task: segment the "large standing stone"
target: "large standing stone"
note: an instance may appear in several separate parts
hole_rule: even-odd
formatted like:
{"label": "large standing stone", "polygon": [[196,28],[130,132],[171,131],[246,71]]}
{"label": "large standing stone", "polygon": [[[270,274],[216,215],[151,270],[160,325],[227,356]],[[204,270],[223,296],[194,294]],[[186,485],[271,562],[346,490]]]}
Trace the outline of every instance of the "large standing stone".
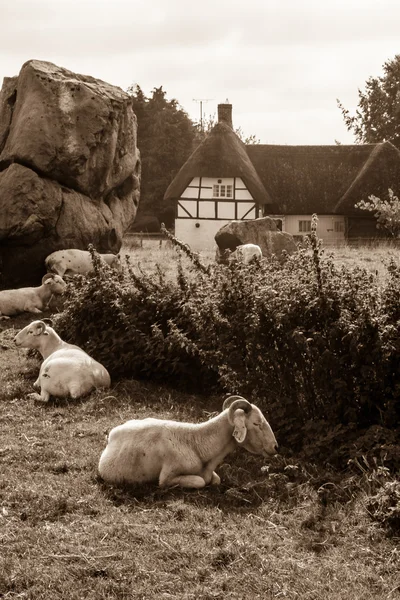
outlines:
{"label": "large standing stone", "polygon": [[264,217],[252,220],[232,221],[224,226],[216,233],[215,238],[219,251],[228,250],[234,251],[237,246],[244,244],[250,243],[259,245],[264,257],[270,257],[274,255],[281,259],[283,249],[290,255],[297,250],[297,246],[292,235],[288,233],[279,231],[274,220],[269,217]]}
{"label": "large standing stone", "polygon": [[86,249],[90,242],[101,252],[118,252],[125,231],[134,220],[139,200],[140,176],[140,156],[136,145],[137,124],[130,96],[119,88],[88,76],[78,75],[50,63],[33,60],[24,64],[17,78],[5,78],[0,95],[0,268],[2,275],[2,288],[11,284],[35,284],[44,272],[44,258],[54,250],[70,247]]}

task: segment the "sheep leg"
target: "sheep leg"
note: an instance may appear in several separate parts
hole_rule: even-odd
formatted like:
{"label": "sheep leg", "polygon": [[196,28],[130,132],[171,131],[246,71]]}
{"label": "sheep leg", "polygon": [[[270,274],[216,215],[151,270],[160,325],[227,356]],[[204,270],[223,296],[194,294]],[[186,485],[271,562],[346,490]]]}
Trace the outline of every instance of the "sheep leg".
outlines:
{"label": "sheep leg", "polygon": [[87,386],[83,386],[80,382],[71,384],[69,391],[69,395],[71,399],[75,400],[79,398],[89,394],[92,389],[94,389],[93,386],[89,387]]}
{"label": "sheep leg", "polygon": [[28,398],[29,398],[35,401],[39,401],[44,403],[48,402],[50,398],[50,394],[42,389],[40,394],[36,393],[36,392],[28,394]]}
{"label": "sheep leg", "polygon": [[221,481],[220,477],[214,472],[213,471],[210,484],[213,485],[220,485]]}
{"label": "sheep leg", "polygon": [[160,487],[169,487],[177,485],[184,488],[190,488],[201,489],[206,485],[205,481],[202,477],[195,475],[182,475],[174,476],[170,474],[166,476],[161,473],[159,480]]}

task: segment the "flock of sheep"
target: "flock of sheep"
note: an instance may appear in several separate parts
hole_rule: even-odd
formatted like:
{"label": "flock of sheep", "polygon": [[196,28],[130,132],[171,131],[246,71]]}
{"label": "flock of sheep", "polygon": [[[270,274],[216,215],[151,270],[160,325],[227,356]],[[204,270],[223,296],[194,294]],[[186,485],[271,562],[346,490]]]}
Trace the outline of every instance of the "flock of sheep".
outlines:
{"label": "flock of sheep", "polygon": [[[109,433],[107,445],[101,455],[98,467],[100,476],[107,482],[117,484],[123,483],[138,484],[146,482],[157,482],[161,487],[178,486],[189,488],[201,488],[208,484],[217,485],[221,482],[215,470],[225,457],[239,446],[252,453],[264,456],[273,456],[277,451],[277,442],[270,426],[259,409],[240,396],[231,396],[225,400],[221,413],[206,422],[196,424],[150,418],[130,420],[116,427]],[[108,370],[78,346],[63,341],[50,324],[44,320],[35,320],[19,332],[13,340],[18,348],[30,348],[38,350],[43,358],[38,377],[33,387],[41,392],[30,394],[34,399],[46,402],[52,397],[77,399],[97,389],[110,388],[111,380]],[[71,249],[56,251],[47,257],[45,263],[48,271],[39,287],[0,291],[0,314],[4,319],[22,312],[39,313],[46,309],[53,295],[62,294],[67,286],[62,276],[77,274],[85,275],[93,268],[90,253],[86,251]],[[101,259],[114,268],[121,268],[119,257],[112,254],[101,254]]]}

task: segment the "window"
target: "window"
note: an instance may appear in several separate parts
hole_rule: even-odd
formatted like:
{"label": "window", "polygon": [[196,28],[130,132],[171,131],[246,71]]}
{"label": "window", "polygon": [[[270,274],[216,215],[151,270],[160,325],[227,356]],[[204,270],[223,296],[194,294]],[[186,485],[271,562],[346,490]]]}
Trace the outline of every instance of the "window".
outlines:
{"label": "window", "polygon": [[299,223],[299,232],[304,233],[310,233],[311,231],[311,220],[300,220]]}
{"label": "window", "polygon": [[216,198],[233,198],[233,185],[229,184],[214,184],[213,187],[213,197]]}
{"label": "window", "polygon": [[344,222],[342,221],[335,221],[334,224],[334,229],[335,233],[344,232]]}

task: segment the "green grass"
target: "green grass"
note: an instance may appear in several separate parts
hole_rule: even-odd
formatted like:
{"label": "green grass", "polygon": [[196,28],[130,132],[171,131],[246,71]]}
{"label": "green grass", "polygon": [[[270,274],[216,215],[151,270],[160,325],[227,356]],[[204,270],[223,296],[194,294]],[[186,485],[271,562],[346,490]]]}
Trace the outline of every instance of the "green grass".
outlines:
{"label": "green grass", "polygon": [[[39,361],[13,346],[15,331],[33,319],[26,315],[0,325],[0,599],[22,598],[36,600],[163,599],[257,599],[282,598],[312,600],[392,600],[400,595],[400,556],[397,539],[372,519],[367,509],[370,496],[379,486],[378,476],[355,469],[340,474],[325,466],[302,462],[297,456],[278,456],[270,461],[238,451],[217,469],[222,479],[221,487],[192,491],[176,489],[164,490],[149,485],[138,488],[119,488],[105,485],[97,476],[97,464],[105,443],[108,430],[130,418],[150,416],[195,421],[204,420],[221,406],[222,398],[191,395],[148,382],[119,381],[108,392],[98,392],[79,402],[57,401],[43,405],[26,398],[38,373]],[[150,253],[145,246],[128,252],[148,270],[160,261],[166,269],[174,269],[174,249],[153,247]]]}

